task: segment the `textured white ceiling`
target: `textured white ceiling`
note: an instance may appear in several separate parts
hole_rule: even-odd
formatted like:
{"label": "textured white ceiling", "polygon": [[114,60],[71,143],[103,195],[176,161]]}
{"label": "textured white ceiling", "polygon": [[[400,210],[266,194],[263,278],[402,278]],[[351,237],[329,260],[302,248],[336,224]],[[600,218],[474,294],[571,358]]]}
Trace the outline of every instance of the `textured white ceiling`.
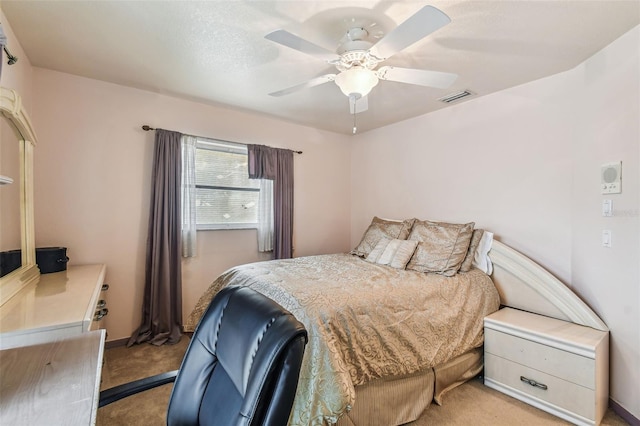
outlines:
{"label": "textured white ceiling", "polygon": [[640,0],[561,0],[543,1],[509,0],[356,1],[65,1],[2,0],[1,7],[32,64],[36,66],[213,104],[263,113],[301,124],[342,133],[351,133],[353,118],[349,113],[349,101],[332,82],[276,99],[267,94],[336,70],[323,61],[264,39],[264,35],[276,29],[285,29],[333,51],[348,28],[354,25],[367,25],[384,35],[426,4],[437,7],[451,18],[451,23],[384,62],[388,65],[455,73],[460,76],[450,89],[436,89],[381,80],[369,96],[369,110],[357,115],[359,133],[449,106],[436,99],[453,92],[467,89],[480,96],[573,68],[640,22]]}

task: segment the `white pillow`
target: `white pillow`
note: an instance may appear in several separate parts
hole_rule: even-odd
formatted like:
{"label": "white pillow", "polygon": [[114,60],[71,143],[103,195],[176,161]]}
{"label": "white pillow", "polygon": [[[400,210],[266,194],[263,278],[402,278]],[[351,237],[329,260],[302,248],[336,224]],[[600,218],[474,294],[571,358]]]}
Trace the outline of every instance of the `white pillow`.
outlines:
{"label": "white pillow", "polygon": [[485,230],[478,246],[475,253],[474,258],[472,265],[477,268],[481,270],[488,275],[491,275],[493,271],[492,263],[487,253],[491,250],[493,239],[493,233],[489,232]]}

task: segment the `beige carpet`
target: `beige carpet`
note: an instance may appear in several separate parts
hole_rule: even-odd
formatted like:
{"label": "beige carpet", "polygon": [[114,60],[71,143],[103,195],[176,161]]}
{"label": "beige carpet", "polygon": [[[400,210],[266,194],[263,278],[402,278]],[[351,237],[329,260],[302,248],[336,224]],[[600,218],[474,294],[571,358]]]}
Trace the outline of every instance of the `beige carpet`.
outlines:
{"label": "beige carpet", "polygon": [[[478,426],[513,425],[534,425],[538,426],[555,425],[568,425],[569,423],[494,390],[485,387],[480,379],[474,379],[445,394],[443,406],[432,405],[417,421],[410,423],[411,426],[444,425],[474,425]],[[179,368],[180,363],[188,344],[188,338],[183,337],[178,345],[166,345],[158,347],[147,344],[137,345],[131,348],[119,347],[106,350],[101,389],[105,389],[122,383]],[[147,426],[164,425],[166,408],[172,385],[165,386],[133,396],[99,409],[97,419],[97,426],[127,426],[142,425]],[[609,409],[601,424],[608,426],[620,426],[628,424]]]}

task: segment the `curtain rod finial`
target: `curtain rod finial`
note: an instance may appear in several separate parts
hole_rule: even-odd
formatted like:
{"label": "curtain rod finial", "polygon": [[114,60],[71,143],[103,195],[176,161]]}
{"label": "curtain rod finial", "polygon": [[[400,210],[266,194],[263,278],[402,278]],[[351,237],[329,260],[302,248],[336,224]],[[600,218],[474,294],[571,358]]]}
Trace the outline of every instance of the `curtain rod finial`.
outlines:
{"label": "curtain rod finial", "polygon": [[142,129],[146,131],[154,130],[156,129],[152,128],[151,127],[147,125],[143,125],[142,128]]}

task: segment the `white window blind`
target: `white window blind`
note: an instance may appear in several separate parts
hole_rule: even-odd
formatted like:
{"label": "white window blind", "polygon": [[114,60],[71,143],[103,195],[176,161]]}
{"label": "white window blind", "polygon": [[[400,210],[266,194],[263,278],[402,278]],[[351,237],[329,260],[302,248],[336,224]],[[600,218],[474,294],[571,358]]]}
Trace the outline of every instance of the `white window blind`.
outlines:
{"label": "white window blind", "polygon": [[248,158],[246,145],[202,138],[197,138],[195,162],[196,170],[196,217],[197,229],[231,229],[256,228],[258,221],[258,202],[260,190],[260,181],[248,179]]}

